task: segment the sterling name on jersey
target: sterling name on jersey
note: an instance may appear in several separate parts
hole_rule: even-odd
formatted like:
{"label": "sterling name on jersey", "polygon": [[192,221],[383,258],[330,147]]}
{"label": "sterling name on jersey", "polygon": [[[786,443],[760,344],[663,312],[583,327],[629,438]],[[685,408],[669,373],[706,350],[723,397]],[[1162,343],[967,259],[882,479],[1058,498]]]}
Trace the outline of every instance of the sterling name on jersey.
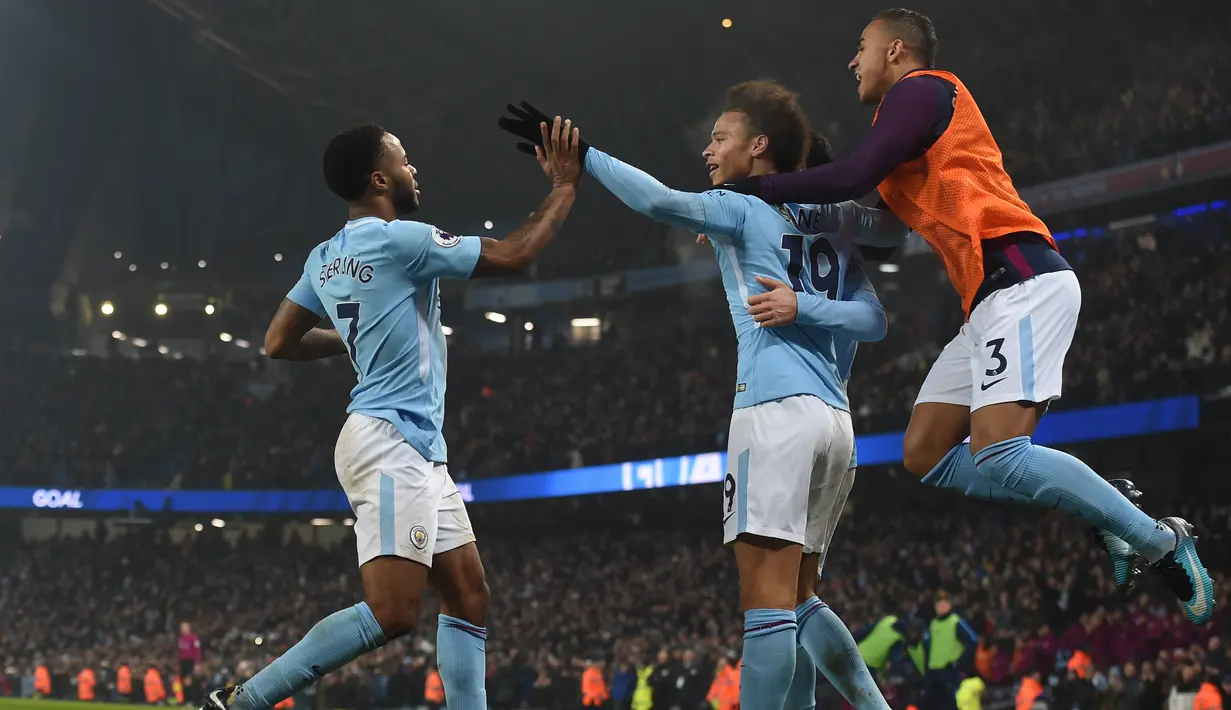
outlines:
{"label": "sterling name on jersey", "polygon": [[348,410],[389,421],[426,460],[445,463],[448,452],[442,434],[447,365],[446,340],[440,323],[439,278],[468,279],[478,261],[481,238],[455,236],[426,224],[401,220],[390,222],[373,217],[349,221],[334,237],[314,248],[305,262],[304,273],[286,298],[322,317],[328,317],[345,343],[357,376]]}

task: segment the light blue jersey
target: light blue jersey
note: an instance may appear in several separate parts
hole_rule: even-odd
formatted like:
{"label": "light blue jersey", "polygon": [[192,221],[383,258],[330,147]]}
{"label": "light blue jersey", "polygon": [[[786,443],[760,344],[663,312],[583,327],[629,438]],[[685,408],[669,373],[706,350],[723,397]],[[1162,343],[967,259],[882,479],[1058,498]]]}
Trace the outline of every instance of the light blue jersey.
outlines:
{"label": "light blue jersey", "polygon": [[[841,297],[841,301],[864,303],[873,315],[866,322],[875,324],[878,314],[882,325],[884,321],[884,310],[871,283],[866,277],[860,265],[856,263],[848,271]],[[834,342],[837,368],[843,390],[847,390],[859,341],[873,340],[876,331],[871,329],[863,331],[837,331],[834,336]],[[849,468],[853,469],[857,467],[857,450],[853,447]],[[875,326],[883,336],[884,326]]]}
{"label": "light blue jersey", "polygon": [[[734,405],[736,409],[797,395],[814,395],[835,408],[849,411],[844,375],[839,368],[835,337],[848,330],[866,330],[867,305],[840,302],[851,265],[859,262],[856,242],[875,245],[900,244],[908,231],[892,214],[847,202],[834,205],[799,205],[771,206],[755,197],[719,190],[697,194],[671,190],[641,171],[591,147],[586,158],[586,170],[627,205],[650,218],[707,235],[715,248],[738,343],[738,361]],[[759,328],[748,311],[748,296],[766,291],[754,278],[759,275],[790,283],[798,293],[799,315],[792,326]],[[883,309],[880,334],[883,338]]]}
{"label": "light blue jersey", "polygon": [[357,378],[348,410],[389,421],[427,461],[446,462],[447,450],[442,434],[447,364],[446,341],[440,322],[439,278],[468,279],[480,256],[481,238],[458,237],[423,223],[401,220],[390,222],[371,217],[348,222],[334,237],[313,249],[305,262],[304,273],[286,298],[318,315],[328,316],[346,344]]}

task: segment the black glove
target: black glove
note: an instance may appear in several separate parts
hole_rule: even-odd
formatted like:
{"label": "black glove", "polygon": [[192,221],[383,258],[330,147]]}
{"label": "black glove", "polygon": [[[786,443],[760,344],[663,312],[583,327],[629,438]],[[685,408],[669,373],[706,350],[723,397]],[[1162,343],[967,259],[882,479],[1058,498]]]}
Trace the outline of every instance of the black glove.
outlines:
{"label": "black glove", "polygon": [[751,176],[731,183],[724,183],[719,189],[727,190],[733,192],[750,195],[760,198],[760,188],[761,176]]}
{"label": "black glove", "polygon": [[[522,139],[516,146],[519,151],[532,156],[536,156],[535,147],[544,148],[540,124],[545,122],[550,128],[554,122],[554,118],[541,111],[528,102],[522,100],[520,108],[511,104],[507,104],[506,109],[513,117],[505,116],[499,117],[498,124],[500,128]],[[583,163],[590,145],[582,138],[579,143],[579,156]]]}

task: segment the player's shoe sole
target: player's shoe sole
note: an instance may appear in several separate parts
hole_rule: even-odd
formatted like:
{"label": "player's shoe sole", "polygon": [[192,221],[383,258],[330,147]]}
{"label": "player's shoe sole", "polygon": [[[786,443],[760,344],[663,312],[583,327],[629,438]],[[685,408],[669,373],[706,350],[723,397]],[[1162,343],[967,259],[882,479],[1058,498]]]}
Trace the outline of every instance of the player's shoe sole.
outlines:
{"label": "player's shoe sole", "polygon": [[[1117,588],[1125,595],[1133,594],[1145,569],[1145,559],[1126,542],[1112,533],[1094,528],[1090,528],[1091,534],[1099,546],[1107,552],[1112,564]],[[1111,479],[1107,481],[1139,509],[1142,493],[1131,480],[1124,479]]]}
{"label": "player's shoe sole", "polygon": [[220,689],[212,690],[206,694],[201,710],[229,710],[230,706],[230,699],[235,687],[225,687]]}
{"label": "player's shoe sole", "polygon": [[1174,532],[1177,542],[1176,549],[1151,566],[1151,571],[1160,576],[1180,601],[1185,614],[1191,622],[1197,625],[1203,625],[1211,619],[1215,605],[1213,581],[1197,555],[1192,525],[1180,518],[1170,517],[1157,521]]}

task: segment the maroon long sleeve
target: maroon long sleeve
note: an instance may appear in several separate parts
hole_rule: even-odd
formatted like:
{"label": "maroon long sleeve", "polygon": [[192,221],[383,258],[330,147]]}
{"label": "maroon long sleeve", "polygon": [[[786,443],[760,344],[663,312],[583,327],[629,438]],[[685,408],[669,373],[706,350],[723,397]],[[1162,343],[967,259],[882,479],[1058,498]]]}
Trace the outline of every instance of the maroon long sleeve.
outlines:
{"label": "maroon long sleeve", "polygon": [[763,176],[760,182],[760,197],[771,204],[788,203],[823,204],[858,199],[872,190],[899,165],[919,157],[931,146],[947,126],[952,115],[953,84],[933,75],[906,77],[893,86],[883,100],[875,123],[847,155],[828,164],[807,170]]}

